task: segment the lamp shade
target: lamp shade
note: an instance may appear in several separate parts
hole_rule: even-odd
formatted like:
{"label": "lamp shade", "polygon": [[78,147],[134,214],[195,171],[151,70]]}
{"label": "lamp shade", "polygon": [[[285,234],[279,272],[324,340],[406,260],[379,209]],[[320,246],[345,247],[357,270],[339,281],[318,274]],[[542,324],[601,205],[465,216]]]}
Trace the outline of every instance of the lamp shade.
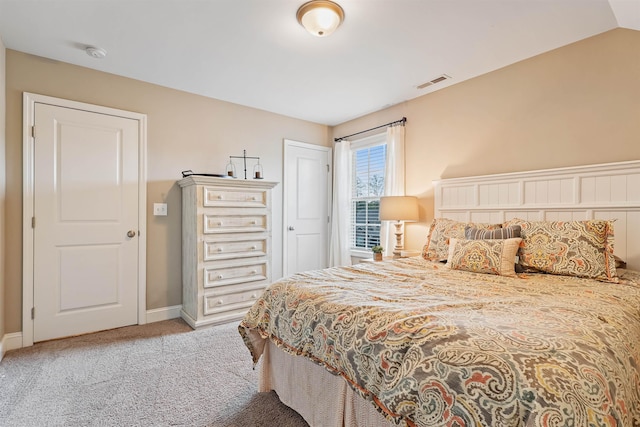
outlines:
{"label": "lamp shade", "polygon": [[379,208],[380,220],[387,221],[385,220],[402,221],[416,221],[419,219],[418,210],[417,198],[412,196],[386,196],[380,198],[380,204]]}
{"label": "lamp shade", "polygon": [[334,32],[344,19],[344,11],[338,4],[328,0],[312,0],[302,5],[297,12],[297,17],[298,21],[307,31],[316,36],[321,37],[327,36]]}

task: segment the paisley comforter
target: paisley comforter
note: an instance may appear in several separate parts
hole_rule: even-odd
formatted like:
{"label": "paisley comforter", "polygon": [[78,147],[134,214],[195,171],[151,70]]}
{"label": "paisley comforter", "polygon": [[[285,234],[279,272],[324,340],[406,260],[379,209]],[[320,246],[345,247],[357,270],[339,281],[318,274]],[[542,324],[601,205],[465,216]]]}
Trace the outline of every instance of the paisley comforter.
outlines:
{"label": "paisley comforter", "polygon": [[408,426],[640,426],[640,273],[620,269],[621,283],[615,284],[564,276],[531,274],[513,278],[455,271],[420,258],[410,258],[301,273],[272,284],[252,307],[239,326],[239,330],[256,364],[268,338],[289,353],[306,357],[344,378],[363,398],[368,400],[391,421]]}

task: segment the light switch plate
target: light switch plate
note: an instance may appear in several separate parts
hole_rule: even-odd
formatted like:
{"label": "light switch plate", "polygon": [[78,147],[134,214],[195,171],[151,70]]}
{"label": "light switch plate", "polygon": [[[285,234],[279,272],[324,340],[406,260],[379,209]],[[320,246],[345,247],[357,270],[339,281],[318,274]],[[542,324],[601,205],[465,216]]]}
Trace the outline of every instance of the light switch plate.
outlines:
{"label": "light switch plate", "polygon": [[167,216],[167,204],[165,203],[154,203],[154,207],[153,212],[154,216]]}

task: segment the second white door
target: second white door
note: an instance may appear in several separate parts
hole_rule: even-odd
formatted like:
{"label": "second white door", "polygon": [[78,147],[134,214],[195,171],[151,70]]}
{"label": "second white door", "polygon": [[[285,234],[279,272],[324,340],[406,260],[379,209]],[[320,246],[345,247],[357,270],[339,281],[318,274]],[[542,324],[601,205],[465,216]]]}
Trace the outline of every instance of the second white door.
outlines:
{"label": "second white door", "polygon": [[284,276],[289,276],[298,272],[326,268],[328,264],[329,197],[331,160],[331,149],[327,147],[285,140],[284,208],[285,216],[284,230],[285,234]]}
{"label": "second white door", "polygon": [[129,325],[138,323],[138,174],[139,124],[137,120],[41,103],[35,104],[34,177],[34,341],[40,341]]}

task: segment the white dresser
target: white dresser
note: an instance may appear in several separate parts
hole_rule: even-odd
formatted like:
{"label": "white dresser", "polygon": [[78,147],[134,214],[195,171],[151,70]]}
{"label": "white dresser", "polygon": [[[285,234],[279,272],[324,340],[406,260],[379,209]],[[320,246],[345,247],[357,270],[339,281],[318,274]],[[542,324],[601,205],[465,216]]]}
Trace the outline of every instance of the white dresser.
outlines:
{"label": "white dresser", "polygon": [[239,320],[271,281],[271,190],[278,183],[259,180],[246,180],[197,176],[189,176],[177,182],[182,188],[182,273],[183,281],[181,317],[193,328]]}

